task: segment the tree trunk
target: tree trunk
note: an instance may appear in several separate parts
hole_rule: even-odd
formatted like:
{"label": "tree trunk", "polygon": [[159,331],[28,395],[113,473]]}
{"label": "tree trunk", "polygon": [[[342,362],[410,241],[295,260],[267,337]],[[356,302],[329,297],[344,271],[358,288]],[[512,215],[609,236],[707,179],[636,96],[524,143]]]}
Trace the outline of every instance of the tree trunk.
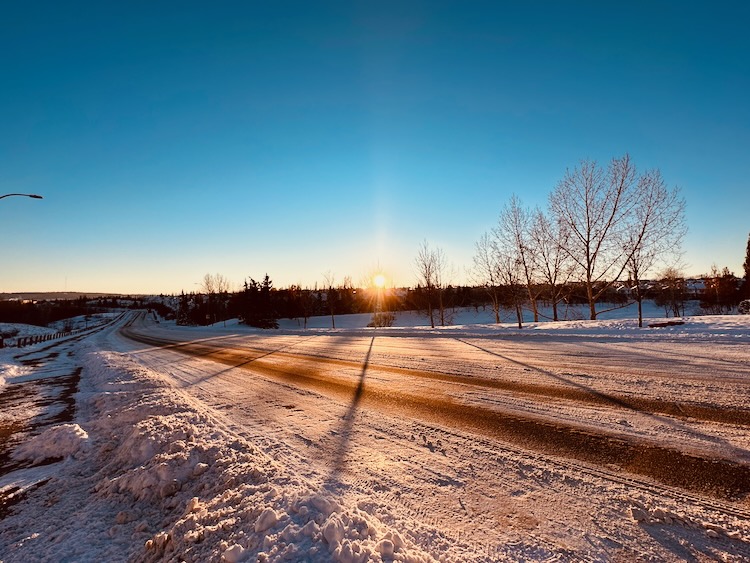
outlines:
{"label": "tree trunk", "polygon": [[539,313],[537,304],[537,300],[533,293],[531,285],[529,285],[528,288],[529,299],[532,307],[533,317],[535,323],[539,322]]}
{"label": "tree trunk", "polygon": [[591,283],[587,283],[587,295],[589,303],[590,311],[590,320],[596,320],[597,318],[596,305],[593,293],[593,288]]}
{"label": "tree trunk", "polygon": [[643,324],[642,305],[642,300],[640,295],[640,291],[639,290],[637,291],[638,295],[637,299],[638,303],[638,324],[639,328],[642,328]]}
{"label": "tree trunk", "polygon": [[[642,296],[640,286],[640,282],[639,277],[637,272],[633,272],[633,280],[635,284],[636,292],[636,299],[638,306],[638,325],[641,329],[643,325],[642,306]],[[634,270],[637,268],[633,268]]]}
{"label": "tree trunk", "polygon": [[442,291],[442,287],[438,289],[438,302],[439,308],[440,322],[441,326],[445,326],[445,320],[443,300]]}

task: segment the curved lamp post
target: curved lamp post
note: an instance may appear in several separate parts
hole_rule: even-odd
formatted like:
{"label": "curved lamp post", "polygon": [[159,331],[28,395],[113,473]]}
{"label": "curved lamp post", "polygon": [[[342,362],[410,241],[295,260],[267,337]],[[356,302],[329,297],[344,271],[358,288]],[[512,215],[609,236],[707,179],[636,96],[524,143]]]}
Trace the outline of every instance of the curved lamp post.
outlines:
{"label": "curved lamp post", "polygon": [[13,193],[9,193],[11,194],[0,195],[0,199],[12,196],[20,196],[32,198],[37,199],[43,199],[43,197],[39,195],[35,194],[29,194]]}

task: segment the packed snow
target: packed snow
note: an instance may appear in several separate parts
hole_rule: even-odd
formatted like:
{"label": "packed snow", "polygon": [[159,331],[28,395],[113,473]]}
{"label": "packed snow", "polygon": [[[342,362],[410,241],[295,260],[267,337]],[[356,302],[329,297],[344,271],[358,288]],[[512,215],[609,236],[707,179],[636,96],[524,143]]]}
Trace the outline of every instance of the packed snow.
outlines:
{"label": "packed snow", "polygon": [[[747,560],[750,556],[749,499],[666,485],[646,474],[551,453],[517,440],[507,441],[459,419],[449,424],[439,412],[416,415],[403,406],[416,394],[471,409],[497,410],[583,428],[588,433],[689,451],[691,455],[729,461],[741,469],[750,462],[747,423],[712,420],[712,406],[744,416],[750,393],[750,316],[684,317],[684,325],[639,329],[633,319],[529,324],[519,331],[511,324],[460,324],[433,329],[423,325],[368,329],[364,318],[336,318],[336,331],[325,327],[326,317],[312,321],[307,331],[286,325],[277,331],[258,331],[230,323],[191,329],[132,316],[82,336],[0,352],[0,376],[7,382],[0,392],[17,406],[0,416],[0,430],[27,416],[28,426],[15,436],[0,476],[0,561],[410,561]],[[653,398],[710,413],[694,418],[610,404],[599,396],[647,401]],[[135,344],[117,331],[130,322],[135,332],[171,345]],[[65,395],[75,383],[74,411]],[[557,397],[558,389],[586,400]],[[487,386],[464,385],[461,377]],[[342,386],[353,381],[354,397]],[[306,380],[291,380],[288,369]],[[247,354],[241,363],[230,354]]]}

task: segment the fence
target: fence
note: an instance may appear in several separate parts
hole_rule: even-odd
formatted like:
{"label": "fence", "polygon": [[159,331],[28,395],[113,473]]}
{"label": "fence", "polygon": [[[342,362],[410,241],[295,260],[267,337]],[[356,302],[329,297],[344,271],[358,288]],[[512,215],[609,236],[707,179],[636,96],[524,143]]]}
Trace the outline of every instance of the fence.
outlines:
{"label": "fence", "polygon": [[[19,348],[55,339],[72,335],[74,331],[65,331],[61,332],[47,334],[23,337],[19,337],[15,339],[15,346]],[[6,345],[3,338],[0,336],[0,349],[4,348]],[[12,347],[13,345],[9,342],[7,347]]]}
{"label": "fence", "polygon": [[15,347],[19,348],[43,342],[73,335],[88,331],[95,331],[113,323],[123,318],[126,313],[121,313],[114,318],[107,320],[102,323],[73,330],[63,331],[42,335],[22,337],[16,337],[14,343],[4,341],[3,337],[0,336],[0,349],[6,347],[10,348]]}

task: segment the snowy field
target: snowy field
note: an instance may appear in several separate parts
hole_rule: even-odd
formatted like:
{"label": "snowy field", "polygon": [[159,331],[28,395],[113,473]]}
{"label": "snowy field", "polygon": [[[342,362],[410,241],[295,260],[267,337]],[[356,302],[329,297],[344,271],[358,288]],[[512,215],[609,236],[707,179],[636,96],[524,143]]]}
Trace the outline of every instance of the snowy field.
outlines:
{"label": "snowy field", "polygon": [[[490,306],[484,307],[446,309],[447,325],[454,326],[495,324],[494,314]],[[637,305],[633,303],[626,306],[607,304],[601,305],[603,312],[599,316],[599,320],[620,320],[637,319]],[[396,312],[394,327],[430,327],[429,319],[426,315],[411,311]],[[364,328],[372,319],[372,315],[368,313],[335,316],[336,328]],[[588,305],[571,305],[559,304],[558,309],[559,320],[581,320],[589,318]],[[658,307],[651,301],[643,301],[643,317],[657,318],[665,316],[663,308]],[[308,319],[307,328],[332,328],[331,316],[316,316]],[[279,323],[281,329],[301,329],[304,325],[304,319],[281,319]],[[551,306],[539,304],[540,321],[544,324],[553,319],[553,312]],[[501,322],[516,328],[515,312],[503,310],[500,315]],[[698,302],[692,301],[686,307],[686,312],[694,316],[699,310]],[[532,323],[533,315],[529,308],[523,310],[523,324]],[[437,323],[437,312],[435,316]]]}
{"label": "snowy field", "polygon": [[336,317],[337,330],[330,330],[330,317],[311,319],[306,331],[285,320],[279,331],[260,331],[223,323],[207,328],[180,328],[137,313],[84,334],[23,349],[0,349],[1,412],[0,479],[0,562],[39,561],[747,561],[750,554],[750,316],[686,317],[683,325],[638,329],[631,310],[604,320],[528,324],[520,331],[512,325],[474,324],[480,312],[463,311],[449,327],[432,329],[401,314],[393,329],[366,329],[369,316]]}

